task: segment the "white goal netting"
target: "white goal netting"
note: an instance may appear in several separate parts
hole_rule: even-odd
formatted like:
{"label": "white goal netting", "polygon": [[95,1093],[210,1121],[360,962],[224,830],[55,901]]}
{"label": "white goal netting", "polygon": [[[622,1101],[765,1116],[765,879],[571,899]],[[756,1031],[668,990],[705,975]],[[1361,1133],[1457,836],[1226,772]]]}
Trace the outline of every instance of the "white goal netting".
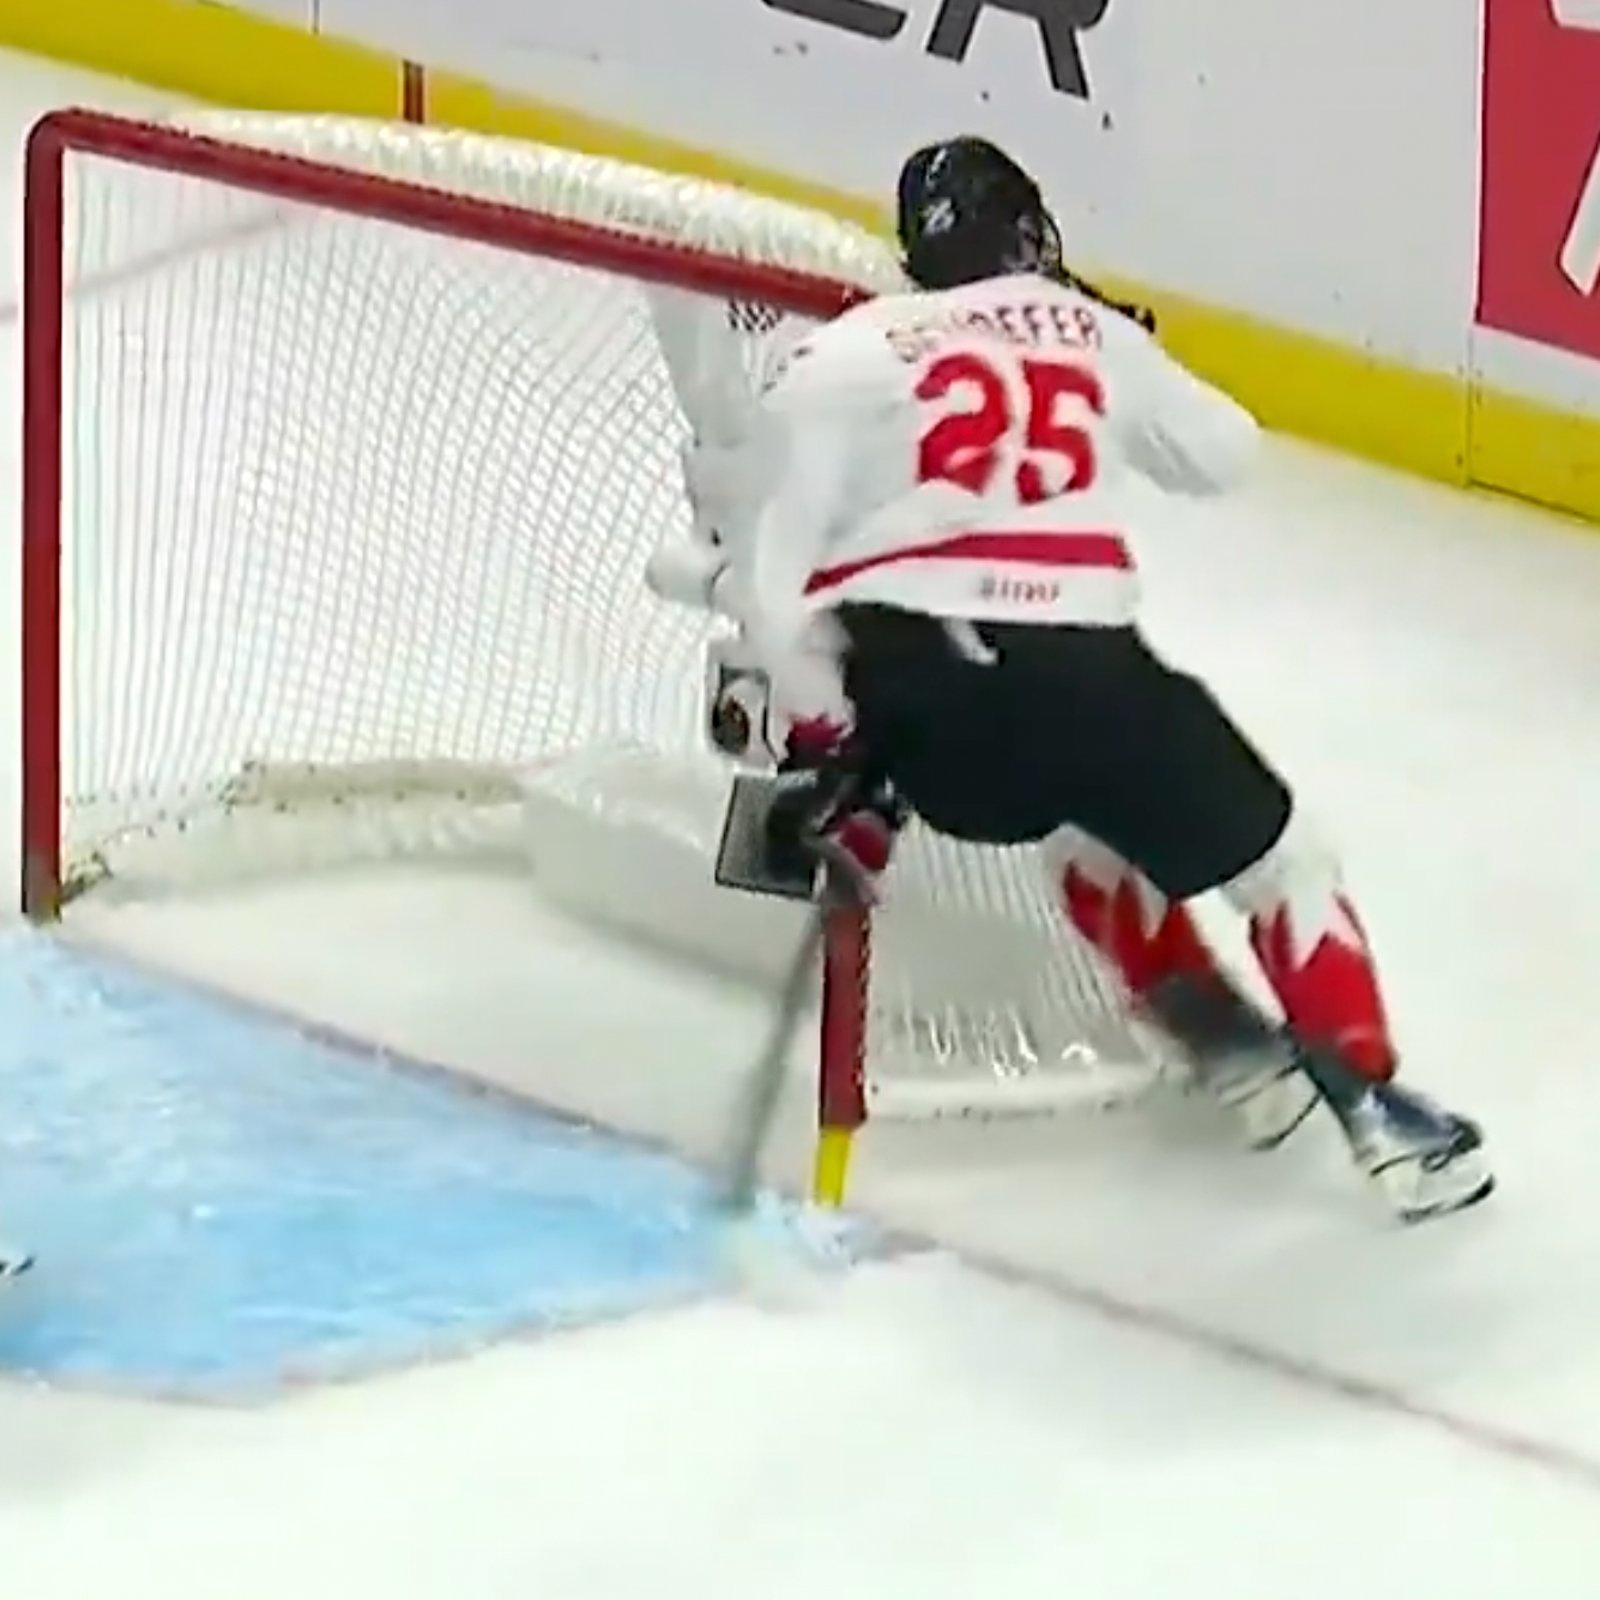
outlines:
{"label": "white goal netting", "polygon": [[[150,887],[417,854],[502,853],[565,907],[723,966],[766,975],[783,959],[792,913],[712,888],[709,875],[729,774],[701,737],[703,657],[713,620],[653,599],[642,582],[650,552],[689,527],[679,454],[700,409],[736,403],[785,309],[766,302],[758,269],[748,295],[720,299],[371,217],[353,185],[349,205],[269,198],[239,185],[79,154],[69,160],[63,267],[64,373],[61,829],[66,888]],[[912,831],[875,920],[866,1057],[880,1110],[1027,1108],[1133,1093],[1151,1081],[1154,1058],[1098,962],[1062,925],[1048,881],[1029,853],[970,850]],[[210,115],[185,124],[206,137],[606,228],[873,291],[898,281],[886,246],[822,215],[705,183],[487,137],[343,120]]]}

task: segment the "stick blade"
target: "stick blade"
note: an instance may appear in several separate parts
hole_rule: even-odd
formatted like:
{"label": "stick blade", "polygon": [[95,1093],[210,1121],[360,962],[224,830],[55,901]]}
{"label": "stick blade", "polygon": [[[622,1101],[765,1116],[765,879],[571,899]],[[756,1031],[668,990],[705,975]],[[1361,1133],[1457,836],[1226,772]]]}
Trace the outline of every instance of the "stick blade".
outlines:
{"label": "stick blade", "polygon": [[810,852],[799,852],[791,859],[778,859],[769,846],[768,817],[779,788],[778,780],[770,775],[740,772],[733,780],[715,867],[715,883],[723,887],[801,902],[812,902],[817,896],[819,862]]}

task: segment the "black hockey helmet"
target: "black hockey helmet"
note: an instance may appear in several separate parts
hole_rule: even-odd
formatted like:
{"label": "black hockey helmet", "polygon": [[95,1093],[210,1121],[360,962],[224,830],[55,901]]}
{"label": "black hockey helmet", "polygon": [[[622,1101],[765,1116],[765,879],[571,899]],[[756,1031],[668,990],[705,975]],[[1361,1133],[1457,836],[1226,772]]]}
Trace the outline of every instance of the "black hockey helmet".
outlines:
{"label": "black hockey helmet", "polygon": [[998,146],[977,136],[962,136],[921,147],[906,160],[899,176],[897,229],[906,272],[922,288],[939,290],[1012,272],[1056,272],[1061,256],[1059,233],[1034,179]]}

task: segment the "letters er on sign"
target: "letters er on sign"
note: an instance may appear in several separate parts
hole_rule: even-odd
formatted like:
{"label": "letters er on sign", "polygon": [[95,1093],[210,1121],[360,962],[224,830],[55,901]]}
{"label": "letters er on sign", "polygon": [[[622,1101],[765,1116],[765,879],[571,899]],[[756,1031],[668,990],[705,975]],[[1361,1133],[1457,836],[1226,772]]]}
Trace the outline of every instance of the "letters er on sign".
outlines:
{"label": "letters er on sign", "polygon": [[[1048,77],[1054,91],[1087,101],[1090,91],[1078,35],[1096,26],[1107,13],[1109,0],[941,0],[925,46],[926,54],[958,63],[965,61],[981,18],[988,12],[1001,12],[1032,21],[1036,26]],[[893,41],[902,33],[909,13],[889,0],[761,0],[768,8],[882,43]]]}

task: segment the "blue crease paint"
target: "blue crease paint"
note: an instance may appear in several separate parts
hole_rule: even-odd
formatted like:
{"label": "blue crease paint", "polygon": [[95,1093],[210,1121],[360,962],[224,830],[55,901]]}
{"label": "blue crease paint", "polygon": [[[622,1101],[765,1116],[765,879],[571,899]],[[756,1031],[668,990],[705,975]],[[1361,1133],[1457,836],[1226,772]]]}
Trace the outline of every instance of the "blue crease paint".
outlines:
{"label": "blue crease paint", "polygon": [[[37,1272],[0,1295],[0,1370],[68,1384],[219,1398],[403,1364],[521,1334],[607,1320],[716,1291],[722,1274],[705,1178],[685,1161],[434,1075],[399,1072],[279,1021],[135,971],[31,929],[0,934],[0,1229],[38,1252]],[[768,1196],[762,1218],[774,1231],[816,1227],[800,1208]],[[838,1223],[839,1248],[855,1255],[856,1224]]]}

